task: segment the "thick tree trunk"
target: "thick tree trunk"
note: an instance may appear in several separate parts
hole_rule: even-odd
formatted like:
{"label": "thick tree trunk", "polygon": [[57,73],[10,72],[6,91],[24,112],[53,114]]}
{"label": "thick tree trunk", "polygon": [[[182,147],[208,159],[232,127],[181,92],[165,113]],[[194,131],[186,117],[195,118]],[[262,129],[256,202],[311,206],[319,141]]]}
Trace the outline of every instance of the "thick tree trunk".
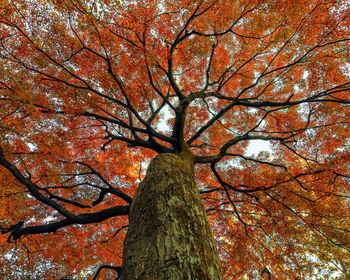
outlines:
{"label": "thick tree trunk", "polygon": [[144,180],[136,191],[129,215],[129,229],[124,243],[123,264],[121,275],[121,280],[218,280],[222,279],[221,268],[211,228],[196,185],[192,170],[192,163],[182,155],[168,154],[160,154],[151,162]]}

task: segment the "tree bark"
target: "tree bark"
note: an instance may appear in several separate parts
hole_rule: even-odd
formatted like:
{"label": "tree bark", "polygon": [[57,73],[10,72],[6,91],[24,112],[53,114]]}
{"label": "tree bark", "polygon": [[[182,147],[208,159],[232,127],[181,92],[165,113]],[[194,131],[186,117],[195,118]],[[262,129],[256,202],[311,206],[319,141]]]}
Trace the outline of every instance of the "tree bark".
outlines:
{"label": "tree bark", "polygon": [[193,158],[189,158],[181,154],[161,154],[153,159],[147,171],[147,175],[135,193],[129,216],[129,229],[124,243],[123,262],[121,280],[205,280],[222,280],[221,268],[212,232],[193,174]]}

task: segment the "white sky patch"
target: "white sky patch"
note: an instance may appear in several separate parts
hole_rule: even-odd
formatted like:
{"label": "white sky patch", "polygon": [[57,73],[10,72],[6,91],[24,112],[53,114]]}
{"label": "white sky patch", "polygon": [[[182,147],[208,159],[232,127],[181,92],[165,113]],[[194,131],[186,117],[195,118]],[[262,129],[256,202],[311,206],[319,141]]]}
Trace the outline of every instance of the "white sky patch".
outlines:
{"label": "white sky patch", "polygon": [[50,223],[51,222],[55,220],[56,220],[56,218],[52,216],[50,216],[44,219],[43,220],[44,224]]}
{"label": "white sky patch", "polygon": [[34,152],[37,148],[37,145],[30,143],[26,143],[26,144],[28,147],[30,151],[30,152]]}
{"label": "white sky patch", "polygon": [[303,78],[305,80],[306,80],[310,73],[308,71],[304,71],[302,79]]}
{"label": "white sky patch", "polygon": [[301,92],[301,90],[299,86],[298,85],[294,85],[294,89],[295,93],[297,93]]}
{"label": "white sky patch", "polygon": [[345,65],[341,66],[342,71],[343,69],[344,75],[346,75],[348,77],[350,77],[350,63],[346,63]]}
{"label": "white sky patch", "polygon": [[219,168],[223,171],[228,171],[226,170],[234,168],[237,169],[242,169],[241,160],[238,158],[232,158],[218,163],[218,168]]}
{"label": "white sky patch", "polygon": [[271,153],[272,151],[271,146],[269,141],[259,140],[250,140],[247,148],[245,152],[245,155],[250,156],[256,155],[260,152],[264,151],[269,152]]}
{"label": "white sky patch", "polygon": [[308,116],[309,110],[309,105],[307,104],[300,104],[297,109],[298,112],[301,118],[305,121],[306,121]]}
{"label": "white sky patch", "polygon": [[13,252],[9,251],[11,252],[9,252],[4,255],[4,259],[5,258],[8,260],[10,260],[13,256],[14,255]]}
{"label": "white sky patch", "polygon": [[171,132],[171,128],[168,121],[173,118],[174,118],[174,114],[172,110],[171,110],[169,106],[164,106],[160,112],[159,115],[159,120],[156,125],[156,129],[160,131],[165,133],[169,133]]}

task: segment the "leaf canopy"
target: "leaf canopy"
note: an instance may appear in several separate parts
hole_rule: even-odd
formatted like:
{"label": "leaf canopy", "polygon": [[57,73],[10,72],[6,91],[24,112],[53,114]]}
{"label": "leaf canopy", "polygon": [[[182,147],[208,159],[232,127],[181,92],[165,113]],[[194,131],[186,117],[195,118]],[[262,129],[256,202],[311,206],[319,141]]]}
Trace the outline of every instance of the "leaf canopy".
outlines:
{"label": "leaf canopy", "polygon": [[[225,279],[255,279],[266,266],[275,279],[303,278],[323,273],[328,277],[335,271],[345,279],[350,276],[349,163],[350,46],[349,3],[344,0],[325,1],[321,0],[276,1],[250,0],[225,1],[217,0],[108,1],[62,0],[39,1],[25,0],[1,0],[0,5],[0,210],[2,279],[41,277],[49,279],[75,274],[84,280],[102,264],[120,266],[123,240],[127,227],[128,208],[137,185],[144,176],[148,163],[158,153],[179,153],[184,139],[195,156],[195,174],[217,242],[225,273]],[[258,140],[268,143],[270,150],[247,154],[248,147],[255,146]]]}

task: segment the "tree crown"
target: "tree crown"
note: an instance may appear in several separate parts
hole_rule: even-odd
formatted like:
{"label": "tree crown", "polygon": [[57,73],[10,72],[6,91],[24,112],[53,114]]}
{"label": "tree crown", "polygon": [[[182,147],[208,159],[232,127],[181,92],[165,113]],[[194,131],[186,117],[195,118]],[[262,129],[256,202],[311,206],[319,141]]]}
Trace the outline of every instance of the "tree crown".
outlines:
{"label": "tree crown", "polygon": [[[120,250],[127,225],[127,214],[137,183],[143,178],[148,162],[158,153],[182,153],[190,151],[193,156],[195,176],[216,236],[227,279],[246,276],[250,279],[266,266],[280,278],[312,275],[330,265],[345,275],[349,276],[349,139],[349,7],[346,1],[213,1],[209,0],[193,1],[61,1],[0,1],[0,142],[1,215],[2,243],[3,266],[20,265],[25,273],[33,273],[45,260],[62,274],[102,264],[120,265],[115,255]],[[270,146],[270,150],[251,155],[247,154],[247,146],[265,140]],[[62,247],[66,253],[58,256],[56,247]],[[52,275],[53,270],[41,269],[43,274]],[[20,245],[15,250],[12,243],[5,245],[6,240]],[[26,262],[26,249],[33,257]]]}

